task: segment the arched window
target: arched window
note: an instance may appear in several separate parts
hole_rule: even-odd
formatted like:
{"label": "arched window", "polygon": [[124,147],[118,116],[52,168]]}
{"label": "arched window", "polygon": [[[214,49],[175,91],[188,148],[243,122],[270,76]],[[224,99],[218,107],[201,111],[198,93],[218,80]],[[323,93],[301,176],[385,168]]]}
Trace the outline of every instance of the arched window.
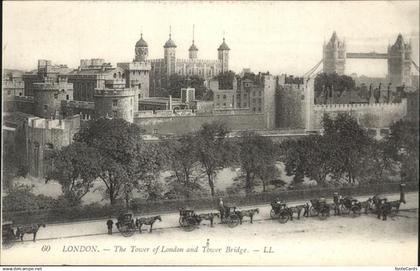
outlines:
{"label": "arched window", "polygon": [[113,76],[115,79],[117,76],[117,74],[115,72]]}
{"label": "arched window", "polygon": [[125,78],[125,73],[122,73],[122,78]]}
{"label": "arched window", "polygon": [[121,78],[121,72],[118,72],[118,78]]}

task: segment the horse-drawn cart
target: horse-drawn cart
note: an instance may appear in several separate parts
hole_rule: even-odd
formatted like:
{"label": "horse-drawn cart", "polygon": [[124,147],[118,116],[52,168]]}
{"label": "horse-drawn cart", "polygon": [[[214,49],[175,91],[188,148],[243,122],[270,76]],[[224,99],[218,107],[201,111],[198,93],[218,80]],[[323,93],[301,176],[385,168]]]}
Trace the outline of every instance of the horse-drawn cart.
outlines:
{"label": "horse-drawn cart", "polygon": [[287,208],[285,203],[274,201],[276,202],[272,202],[271,205],[272,208],[270,212],[270,217],[273,219],[278,219],[280,223],[286,223],[289,219],[291,215],[291,213],[289,209]]}
{"label": "horse-drawn cart", "polygon": [[201,221],[201,218],[191,209],[187,209],[181,208],[180,210],[180,214],[179,223],[182,229],[186,231],[191,231],[198,227]]}
{"label": "horse-drawn cart", "polygon": [[13,222],[11,221],[4,221],[2,224],[2,246],[4,249],[9,248],[12,246],[13,246],[14,241],[19,238],[16,235],[14,230],[13,229]]}
{"label": "horse-drawn cart", "polygon": [[221,220],[223,224],[226,224],[231,228],[238,226],[241,220],[239,215],[239,211],[237,211],[235,206],[224,207],[224,214],[221,213]]}
{"label": "horse-drawn cart", "polygon": [[330,207],[326,202],[325,198],[322,198],[318,199],[314,199],[310,200],[311,206],[310,204],[309,211],[309,215],[312,216],[317,216],[322,220],[326,219],[329,215],[330,217]]}
{"label": "horse-drawn cart", "polygon": [[340,207],[341,214],[347,215],[351,213],[352,211],[353,215],[357,216],[361,214],[361,210],[362,208],[361,204],[358,200],[351,197],[344,197],[342,200],[341,198]]}
{"label": "horse-drawn cart", "polygon": [[125,237],[129,237],[133,235],[135,233],[136,229],[134,221],[134,217],[132,213],[124,213],[118,216],[118,220],[116,224],[117,228],[121,234]]}

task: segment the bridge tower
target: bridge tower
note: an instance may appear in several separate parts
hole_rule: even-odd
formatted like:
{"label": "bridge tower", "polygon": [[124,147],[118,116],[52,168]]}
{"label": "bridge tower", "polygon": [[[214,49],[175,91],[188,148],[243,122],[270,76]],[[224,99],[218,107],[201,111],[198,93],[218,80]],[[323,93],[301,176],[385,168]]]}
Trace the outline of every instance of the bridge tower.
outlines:
{"label": "bridge tower", "polygon": [[396,41],[392,46],[388,46],[388,78],[391,83],[394,87],[403,85],[410,86],[411,84],[411,55],[412,51],[410,43],[405,43],[403,38],[401,34],[399,34]]}
{"label": "bridge tower", "polygon": [[346,54],[346,49],[345,42],[339,39],[335,31],[334,31],[328,43],[323,45],[323,72],[328,73],[336,73],[343,76],[345,70]]}

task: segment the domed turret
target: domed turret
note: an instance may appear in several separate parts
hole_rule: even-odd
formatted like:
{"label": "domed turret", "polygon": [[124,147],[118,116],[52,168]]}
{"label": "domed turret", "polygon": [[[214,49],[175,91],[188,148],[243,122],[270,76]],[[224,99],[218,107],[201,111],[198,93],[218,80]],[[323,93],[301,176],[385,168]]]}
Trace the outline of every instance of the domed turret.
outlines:
{"label": "domed turret", "polygon": [[223,38],[223,42],[222,43],[219,47],[218,49],[219,51],[222,50],[230,50],[230,49],[226,43],[225,40],[225,38]]}
{"label": "domed turret", "polygon": [[148,46],[147,42],[143,39],[143,36],[141,32],[141,36],[140,40],[138,40],[135,46],[135,61],[138,61],[143,62],[147,60],[148,54]]}
{"label": "domed turret", "polygon": [[169,38],[166,43],[165,42],[164,48],[176,48],[177,46],[171,38],[171,34],[169,34]]}
{"label": "domed turret", "polygon": [[148,46],[147,42],[143,39],[143,35],[141,33],[141,37],[139,41],[137,41],[136,46],[137,47],[148,47]]}
{"label": "domed turret", "polygon": [[230,48],[228,46],[225,41],[225,38],[223,38],[223,41],[221,45],[219,46],[218,51],[218,59],[221,63],[222,64],[221,68],[221,72],[223,73],[228,71],[229,69],[229,52]]}
{"label": "domed turret", "polygon": [[192,44],[189,49],[189,58],[192,59],[196,59],[197,57],[198,48],[196,47],[194,37],[194,24],[193,26],[193,37]]}

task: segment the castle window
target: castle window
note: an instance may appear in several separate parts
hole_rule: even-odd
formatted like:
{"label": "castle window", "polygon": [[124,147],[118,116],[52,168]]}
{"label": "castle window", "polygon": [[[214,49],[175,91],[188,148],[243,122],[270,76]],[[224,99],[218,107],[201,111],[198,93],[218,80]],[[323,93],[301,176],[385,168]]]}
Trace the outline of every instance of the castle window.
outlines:
{"label": "castle window", "polygon": [[113,112],[113,117],[116,118],[117,118],[117,111],[115,109]]}
{"label": "castle window", "polygon": [[118,106],[118,100],[113,100],[113,106]]}
{"label": "castle window", "polygon": [[138,86],[139,89],[141,89],[141,83],[139,83]]}
{"label": "castle window", "polygon": [[226,95],[223,95],[223,99],[226,99]]}
{"label": "castle window", "polygon": [[237,104],[237,108],[240,108],[241,107],[241,103],[239,101]]}
{"label": "castle window", "polygon": [[243,104],[245,108],[246,106],[247,108],[247,103],[246,102]]}
{"label": "castle window", "polygon": [[58,99],[58,93],[54,93],[54,99]]}
{"label": "castle window", "polygon": [[158,133],[158,129],[153,129],[153,134],[157,134]]}
{"label": "castle window", "polygon": [[11,95],[11,91],[9,89],[7,92],[7,95]]}
{"label": "castle window", "polygon": [[19,96],[22,96],[22,92],[21,93],[20,91]]}
{"label": "castle window", "polygon": [[261,107],[260,108],[259,106],[258,111],[261,112]]}
{"label": "castle window", "polygon": [[253,111],[254,112],[256,112],[256,108],[254,106]]}
{"label": "castle window", "polygon": [[223,103],[223,106],[226,107],[226,103]]}
{"label": "castle window", "polygon": [[118,72],[118,78],[121,78],[121,72]]}
{"label": "castle window", "polygon": [[122,73],[122,78],[125,78],[125,73]]}
{"label": "castle window", "polygon": [[69,100],[69,95],[66,95],[66,100]]}
{"label": "castle window", "polygon": [[115,78],[117,78],[117,74],[115,72],[113,76]]}
{"label": "castle window", "polygon": [[44,105],[43,107],[44,111],[48,110],[48,105]]}
{"label": "castle window", "polygon": [[138,94],[138,98],[141,99],[142,98],[142,94]]}
{"label": "castle window", "polygon": [[220,99],[220,95],[217,95],[217,99]]}

